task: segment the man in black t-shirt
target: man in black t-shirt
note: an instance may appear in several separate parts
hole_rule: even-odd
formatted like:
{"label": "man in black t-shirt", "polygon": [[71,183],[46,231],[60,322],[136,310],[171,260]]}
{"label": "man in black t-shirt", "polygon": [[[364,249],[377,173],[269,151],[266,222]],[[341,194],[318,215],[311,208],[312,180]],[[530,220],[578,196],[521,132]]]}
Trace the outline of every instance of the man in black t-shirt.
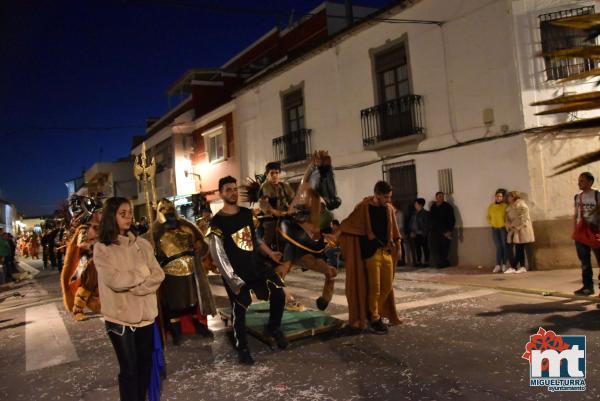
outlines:
{"label": "man in black t-shirt", "polygon": [[211,255],[221,274],[232,306],[233,324],[235,345],[241,363],[251,365],[254,361],[249,350],[246,335],[245,314],[252,301],[250,291],[254,292],[258,299],[269,300],[270,304],[269,322],[265,328],[264,334],[274,339],[279,348],[286,348],[288,343],[280,328],[285,304],[285,296],[283,290],[284,283],[276,273],[265,266],[260,260],[259,249],[274,261],[279,262],[281,258],[281,253],[273,251],[263,242],[258,240],[255,231],[257,225],[251,210],[237,205],[238,197],[237,180],[230,176],[219,179],[219,193],[224,203],[223,207],[212,219],[207,235],[210,241],[210,249]]}

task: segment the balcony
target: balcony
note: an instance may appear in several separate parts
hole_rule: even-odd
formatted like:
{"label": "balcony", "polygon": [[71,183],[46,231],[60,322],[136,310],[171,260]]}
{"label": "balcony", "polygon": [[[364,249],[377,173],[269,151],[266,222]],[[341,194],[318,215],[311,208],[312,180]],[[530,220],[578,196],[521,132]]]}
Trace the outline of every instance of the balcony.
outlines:
{"label": "balcony", "polygon": [[422,97],[417,95],[407,95],[360,111],[361,119],[363,146],[368,147],[375,145],[380,142],[424,133],[422,121]]}
{"label": "balcony", "polygon": [[301,129],[292,133],[273,139],[273,143],[274,159],[284,164],[288,164],[301,161],[308,159],[312,152],[310,139],[311,131],[310,129]]}

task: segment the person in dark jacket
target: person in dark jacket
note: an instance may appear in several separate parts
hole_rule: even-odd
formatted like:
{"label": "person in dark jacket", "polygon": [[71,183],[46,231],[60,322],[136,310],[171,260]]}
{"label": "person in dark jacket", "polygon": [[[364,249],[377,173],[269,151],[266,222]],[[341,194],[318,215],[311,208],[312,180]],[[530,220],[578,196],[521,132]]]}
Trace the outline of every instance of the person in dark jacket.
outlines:
{"label": "person in dark jacket", "polygon": [[4,262],[5,282],[14,281],[13,273],[16,273],[15,257],[16,253],[16,244],[13,237],[10,233],[4,233],[3,236],[4,239],[8,245],[9,252],[7,256],[5,257]]}
{"label": "person in dark jacket", "polygon": [[436,268],[445,268],[451,265],[448,259],[449,250],[452,239],[453,230],[455,225],[455,219],[453,207],[449,203],[445,201],[445,195],[442,191],[436,193],[435,202],[430,209],[431,231],[432,243],[436,252]]}
{"label": "person in dark jacket", "polygon": [[416,257],[414,264],[415,267],[429,267],[429,247],[428,243],[429,239],[430,223],[429,212],[424,209],[426,201],[422,198],[417,198],[414,204],[415,211],[411,218],[410,231],[410,235],[414,242]]}
{"label": "person in dark jacket", "polygon": [[412,216],[416,213],[414,205],[414,202],[408,205],[405,210],[402,223],[402,233],[405,239],[406,255],[405,259],[407,263],[414,265],[416,262],[416,257],[414,239],[411,235],[411,226]]}

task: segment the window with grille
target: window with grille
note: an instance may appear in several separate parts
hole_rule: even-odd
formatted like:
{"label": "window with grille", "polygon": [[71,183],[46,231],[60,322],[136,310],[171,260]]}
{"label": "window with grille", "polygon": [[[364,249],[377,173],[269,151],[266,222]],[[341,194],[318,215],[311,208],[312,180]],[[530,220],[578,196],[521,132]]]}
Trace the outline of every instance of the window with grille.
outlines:
{"label": "window with grille", "polygon": [[[594,14],[594,6],[587,6],[579,8],[555,12],[539,15],[542,46],[542,53],[546,53],[571,48],[587,46],[591,46],[595,44],[595,40],[587,41],[587,34],[585,30],[556,26],[550,22],[576,16]],[[547,80],[556,80],[568,77],[591,69],[596,67],[597,63],[593,59],[575,58],[566,59],[564,58],[544,57]]]}
{"label": "window with grille", "polygon": [[440,191],[447,195],[449,194],[453,194],[453,182],[452,169],[450,168],[438,170],[438,175],[439,191]]}

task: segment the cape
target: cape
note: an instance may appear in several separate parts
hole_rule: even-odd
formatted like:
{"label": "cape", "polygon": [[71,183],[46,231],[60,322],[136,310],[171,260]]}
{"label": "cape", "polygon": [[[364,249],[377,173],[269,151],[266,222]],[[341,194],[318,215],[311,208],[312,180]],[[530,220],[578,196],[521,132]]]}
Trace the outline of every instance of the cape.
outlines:
{"label": "cape", "polygon": [[[202,264],[202,259],[208,252],[208,246],[204,240],[204,237],[198,227],[183,218],[178,217],[179,224],[188,228],[194,233],[195,240],[199,239],[203,245],[199,252],[195,252],[194,261],[194,276],[196,283],[200,313],[205,316],[211,315],[216,316],[217,312],[215,303],[206,272]],[[155,252],[159,261],[165,256],[158,245],[160,239],[166,230],[164,224],[157,220],[153,222],[152,233],[153,242],[151,242],[155,247]]]}
{"label": "cape", "polygon": [[[345,288],[349,312],[348,325],[355,328],[364,329],[368,325],[367,280],[366,267],[361,257],[360,236],[373,236],[368,208],[372,198],[368,197],[358,204],[353,211],[341,224],[339,242],[341,247],[346,273],[346,279]],[[391,291],[383,306],[381,315],[387,318],[393,326],[401,323],[396,308],[393,286]],[[395,217],[395,208],[391,205],[387,205],[389,239],[393,240],[399,238],[400,235]],[[399,249],[393,244],[392,259],[395,268],[398,259]]]}
{"label": "cape", "polygon": [[61,272],[60,279],[64,307],[70,313],[72,313],[74,302],[75,293],[80,285],[80,281],[79,279],[72,281],[71,280],[76,271],[81,255],[80,249],[77,245],[77,241],[80,232],[85,226],[79,226],[69,240],[66,248],[62,271]]}

